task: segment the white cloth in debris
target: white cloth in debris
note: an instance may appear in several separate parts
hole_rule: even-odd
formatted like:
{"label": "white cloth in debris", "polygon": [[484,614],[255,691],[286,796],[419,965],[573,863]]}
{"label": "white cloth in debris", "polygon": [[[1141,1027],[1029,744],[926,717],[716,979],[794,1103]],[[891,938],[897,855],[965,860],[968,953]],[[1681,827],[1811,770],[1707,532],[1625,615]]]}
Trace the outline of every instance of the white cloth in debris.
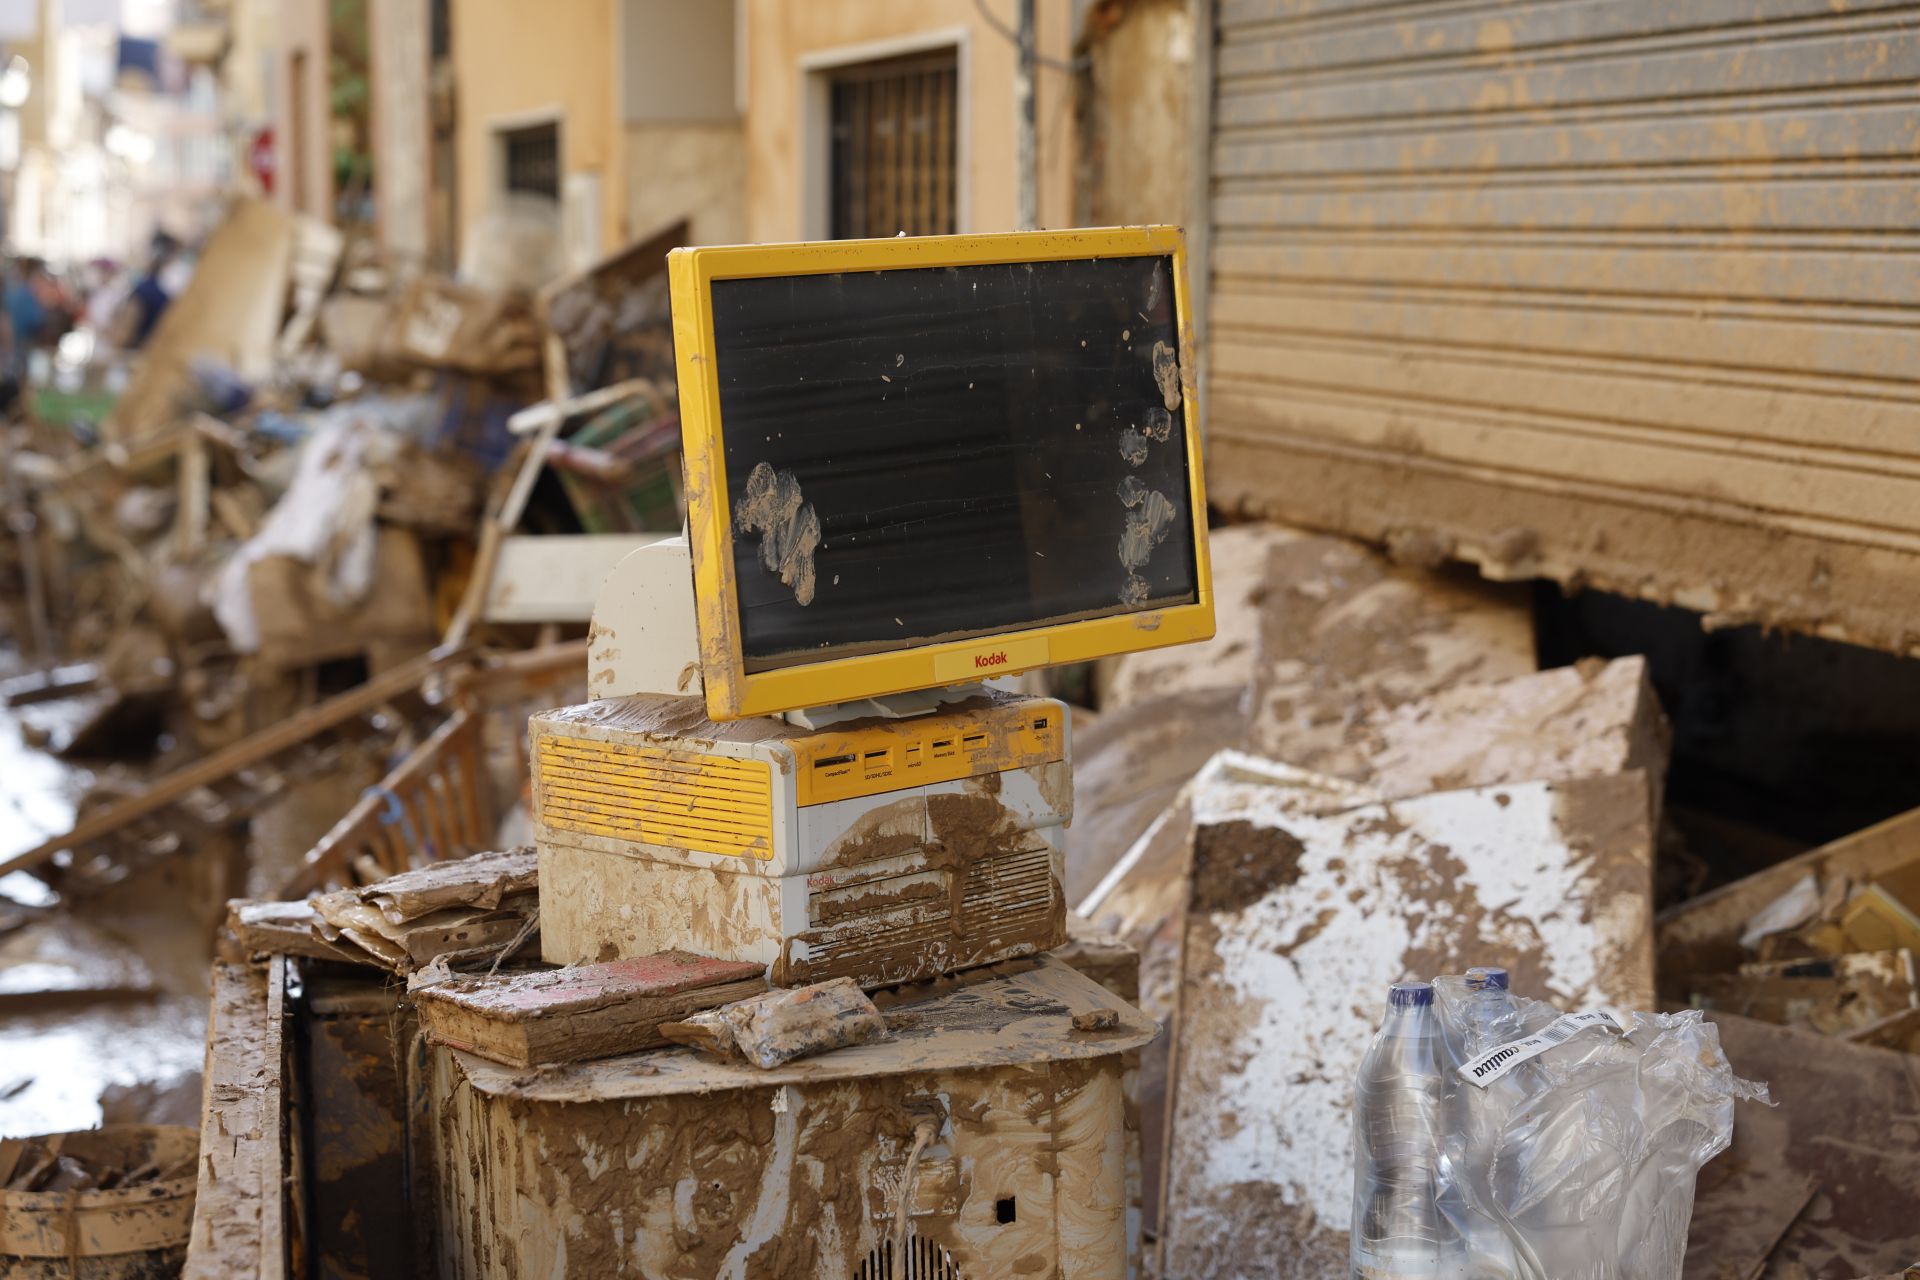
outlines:
{"label": "white cloth in debris", "polygon": [[302,448],[292,483],[251,540],[230,558],[210,585],[208,604],[237,652],[251,653],[259,650],[262,635],[253,602],[249,570],[254,563],[272,556],[290,556],[322,567],[328,599],[338,607],[364,600],[371,589],[376,547],[374,516],[379,496],[378,483],[365,465],[369,449],[383,433],[379,427],[357,415],[332,414],[324,416]]}

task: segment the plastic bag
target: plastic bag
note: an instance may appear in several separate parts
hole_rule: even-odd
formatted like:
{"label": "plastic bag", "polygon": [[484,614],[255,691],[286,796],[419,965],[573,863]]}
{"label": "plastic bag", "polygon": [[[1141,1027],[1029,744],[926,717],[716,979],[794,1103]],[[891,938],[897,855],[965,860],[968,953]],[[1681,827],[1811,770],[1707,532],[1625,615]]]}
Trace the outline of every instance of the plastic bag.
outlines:
{"label": "plastic bag", "polygon": [[[1433,980],[1433,1075],[1400,1074],[1426,1092],[1419,1109],[1400,1101],[1401,1113],[1423,1112],[1431,1133],[1432,1238],[1407,1274],[1503,1280],[1679,1280],[1697,1170],[1730,1144],[1736,1099],[1769,1100],[1765,1086],[1737,1078],[1720,1048],[1717,1028],[1696,1010],[1672,1015],[1591,1011],[1572,1013],[1506,991],[1504,970],[1480,970]],[[1380,1125],[1366,1134],[1356,1111],[1356,1274],[1392,1278],[1373,1244],[1363,1251],[1362,1199],[1380,1195]]]}

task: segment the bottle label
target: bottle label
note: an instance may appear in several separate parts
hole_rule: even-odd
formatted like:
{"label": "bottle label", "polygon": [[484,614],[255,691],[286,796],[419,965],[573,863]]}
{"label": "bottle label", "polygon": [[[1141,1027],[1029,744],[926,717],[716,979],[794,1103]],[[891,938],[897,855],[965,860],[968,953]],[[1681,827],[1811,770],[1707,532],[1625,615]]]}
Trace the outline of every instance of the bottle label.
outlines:
{"label": "bottle label", "polygon": [[1562,1015],[1539,1033],[1508,1042],[1486,1052],[1462,1065],[1458,1070],[1462,1078],[1483,1088],[1502,1078],[1523,1063],[1570,1039],[1579,1032],[1590,1027],[1606,1027],[1620,1033],[1624,1030],[1613,1017],[1601,1010]]}

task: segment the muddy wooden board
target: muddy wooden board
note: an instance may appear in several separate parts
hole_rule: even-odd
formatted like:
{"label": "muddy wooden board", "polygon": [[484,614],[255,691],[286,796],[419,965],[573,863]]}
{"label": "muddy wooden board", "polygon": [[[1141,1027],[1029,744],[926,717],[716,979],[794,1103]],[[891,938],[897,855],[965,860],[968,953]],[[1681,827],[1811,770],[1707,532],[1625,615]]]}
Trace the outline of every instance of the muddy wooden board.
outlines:
{"label": "muddy wooden board", "polygon": [[215,964],[200,1146],[201,1165],[184,1280],[222,1280],[236,1276],[282,1277],[287,1274],[284,1190],[286,1183],[284,1036],[284,962],[277,959],[263,965]]}
{"label": "muddy wooden board", "polygon": [[1285,789],[1230,780],[1196,790],[1190,894],[1184,924],[1162,1237],[1166,1275],[1259,1275],[1317,1280],[1345,1272],[1351,1207],[1351,1084],[1392,982],[1494,963],[1512,970],[1516,991],[1572,1009],[1595,1004],[1647,1008],[1652,998],[1650,793],[1643,773],[1614,777],[1479,788],[1317,814],[1299,812]]}
{"label": "muddy wooden board", "polygon": [[1778,1107],[1738,1102],[1732,1146],[1702,1170],[1684,1274],[1687,1280],[1802,1280],[1806,1277],[1861,1277],[1898,1271],[1920,1253],[1920,1059],[1716,1012],[1726,1056],[1738,1075],[1766,1082]]}
{"label": "muddy wooden board", "polygon": [[416,1003],[424,1026],[435,1040],[509,1065],[553,1064],[628,1053],[664,1045],[660,1024],[765,992],[765,966],[718,960],[685,952],[668,953],[516,974],[463,977],[417,988]]}
{"label": "muddy wooden board", "polygon": [[1168,1062],[1177,1030],[1175,1011],[1179,983],[1181,919],[1192,830],[1192,795],[1228,779],[1258,782],[1289,793],[1286,804],[1301,811],[1330,812],[1375,798],[1365,789],[1228,750],[1214,757],[1149,824],[1083,904],[1097,927],[1111,930],[1140,950],[1138,1003],[1145,1013],[1166,1023],[1170,1032],[1141,1051],[1140,1085],[1145,1226],[1149,1232],[1159,1232],[1162,1161],[1165,1145]]}
{"label": "muddy wooden board", "polygon": [[[1117,1028],[1089,1034],[1073,1030],[1072,1015],[1115,1006],[1115,997],[1062,962],[1046,956],[971,971],[957,977],[900,989],[931,993],[925,1001],[886,1006],[889,1033],[885,1038],[768,1070],[711,1059],[686,1049],[659,1050],[569,1065],[535,1073],[461,1053],[454,1055],[465,1078],[481,1093],[549,1101],[639,1098],[756,1087],[761,1085],[992,1065],[1014,1066],[1054,1057],[1097,1057],[1142,1047],[1159,1033],[1158,1025],[1132,1009],[1124,1009]],[[949,1036],[948,1031],[973,1031],[971,1035]]]}

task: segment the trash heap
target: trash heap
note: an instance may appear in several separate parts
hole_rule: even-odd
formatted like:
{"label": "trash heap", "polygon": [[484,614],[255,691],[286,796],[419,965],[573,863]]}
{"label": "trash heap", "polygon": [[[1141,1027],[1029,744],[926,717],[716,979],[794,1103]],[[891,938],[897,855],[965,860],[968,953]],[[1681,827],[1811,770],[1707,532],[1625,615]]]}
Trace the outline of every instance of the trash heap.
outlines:
{"label": "trash heap", "polygon": [[1683,1274],[1881,1275],[1920,1256],[1906,1157],[1886,1134],[1886,1117],[1920,1108],[1909,1058],[1877,1046],[1913,1049],[1912,936],[1896,928],[1920,847],[1920,814],[1907,815],[1699,894],[1700,859],[1665,811],[1671,731],[1642,656],[1540,668],[1529,591],[1449,569],[1405,546],[1384,551],[1271,523],[1216,528],[1211,542],[1219,634],[1205,647],[1117,658],[1095,672],[1097,715],[1076,718],[1076,819],[1068,834],[1068,904],[1140,951],[1140,1007],[1169,1026],[1141,1063],[1147,1229],[1164,1275],[1228,1274],[1258,1256],[1267,1275],[1306,1279],[1346,1273],[1351,1226],[1354,1083],[1376,1022],[1371,998],[1396,982],[1482,963],[1510,970],[1516,988],[1559,1010],[1704,1011],[1737,1075],[1768,1084],[1776,1107],[1737,1100],[1730,1148],[1700,1170]]}
{"label": "trash heap", "polygon": [[[679,431],[661,258],[686,232],[672,226],[585,272],[546,283],[524,227],[503,227],[457,275],[401,274],[328,228],[244,201],[235,207],[106,412],[89,418],[45,393],[8,424],[0,579],[25,669],[0,686],[30,748],[18,768],[73,764],[73,811],[23,814],[31,838],[0,862],[36,874],[69,905],[164,883],[186,913],[225,911],[208,1060],[221,1131],[271,1137],[209,1154],[212,1180],[256,1196],[210,1227],[202,1275],[259,1244],[281,1192],[281,1089],[418,1134],[423,1045],[458,1050],[493,1105],[533,1112],[608,1057],[691,1043],[709,1071],[773,1072],[864,1039],[895,1044],[979,1012],[966,984],[875,1003],[835,985],[767,994],[764,977],[676,953],[562,967],[543,964],[524,797],[527,713],[583,700],[585,607],[553,590],[596,538],[679,528]],[[1095,668],[1075,714],[1076,793],[1066,872],[1077,941],[1058,955],[1165,1024],[1157,1042],[1127,1052],[1130,1184],[1157,1275],[1345,1275],[1353,1229],[1356,1090],[1377,1018],[1366,993],[1475,962],[1504,968],[1518,992],[1506,1031],[1537,1035],[1565,1010],[1647,1010],[1633,1035],[1703,1050],[1711,1030],[1733,1074],[1769,1084],[1775,1107],[1724,1087],[1726,1115],[1714,1110],[1653,1202],[1690,1210],[1683,1275],[1886,1275],[1920,1254],[1911,1118],[1920,1114],[1920,812],[1901,816],[1710,889],[1665,808],[1671,732],[1642,656],[1541,668],[1528,589],[1446,569],[1414,541],[1380,550],[1268,523],[1219,528],[1211,541],[1220,634],[1207,647],[1130,655]],[[89,964],[85,952],[149,950],[152,935],[0,900],[10,1010],[74,997],[171,1016],[157,964]],[[311,1186],[311,1253],[386,1248],[431,1267],[431,1242],[411,1236],[399,1139]],[[61,1163],[47,1144],[0,1147],[0,1195],[121,1193],[164,1178],[138,1160]],[[1538,1083],[1607,1067],[1594,1031],[1519,1067]],[[1435,985],[1452,1058],[1469,1060],[1463,995]],[[1453,1089],[1472,1143],[1513,1119]],[[1073,1011],[1068,1037],[1120,1034],[1112,1008]],[[1525,1272],[1505,1230],[1479,1243],[1515,1276]],[[1019,997],[1046,1004],[1040,970]]]}
{"label": "trash heap", "polygon": [[522,964],[538,928],[526,894],[425,908],[371,906],[353,891],[419,864],[524,843],[525,718],[532,709],[581,701],[592,569],[556,576],[587,552],[607,559],[680,527],[677,400],[662,275],[665,248],[684,239],[684,224],[578,274],[561,271],[552,221],[481,227],[476,256],[450,275],[384,259],[372,244],[259,201],[238,200],[196,254],[195,272],[138,352],[95,344],[80,368],[65,350],[0,421],[0,479],[8,526],[0,547],[0,713],[15,720],[0,749],[0,804],[11,816],[0,852],[1,1121],[13,1132],[85,1121],[91,1100],[141,1092],[198,1100],[206,1006],[206,964],[233,899],[236,936],[386,975]]}
{"label": "trash heap", "polygon": [[[456,277],[393,270],[367,243],[261,202],[240,200],[200,250],[193,278],[138,353],[98,352],[115,376],[85,378],[120,390],[85,412],[51,386],[29,389],[6,431],[5,490],[11,536],[0,545],[0,573],[21,673],[0,688],[36,749],[86,767],[76,817],[106,813],[146,786],[286,723],[300,711],[451,641],[510,651],[582,629],[589,601],[526,597],[567,550],[537,540],[678,529],[678,424],[660,245],[554,281],[528,273],[539,226],[504,225],[475,244],[514,244],[527,252],[478,254]],[[445,710],[398,693],[367,717],[268,752],[76,846],[25,843],[0,857],[0,870],[31,869],[71,891],[122,878],[131,866],[240,832],[257,896],[277,891],[352,798],[431,735]],[[68,834],[57,816],[36,825],[42,842]]]}

